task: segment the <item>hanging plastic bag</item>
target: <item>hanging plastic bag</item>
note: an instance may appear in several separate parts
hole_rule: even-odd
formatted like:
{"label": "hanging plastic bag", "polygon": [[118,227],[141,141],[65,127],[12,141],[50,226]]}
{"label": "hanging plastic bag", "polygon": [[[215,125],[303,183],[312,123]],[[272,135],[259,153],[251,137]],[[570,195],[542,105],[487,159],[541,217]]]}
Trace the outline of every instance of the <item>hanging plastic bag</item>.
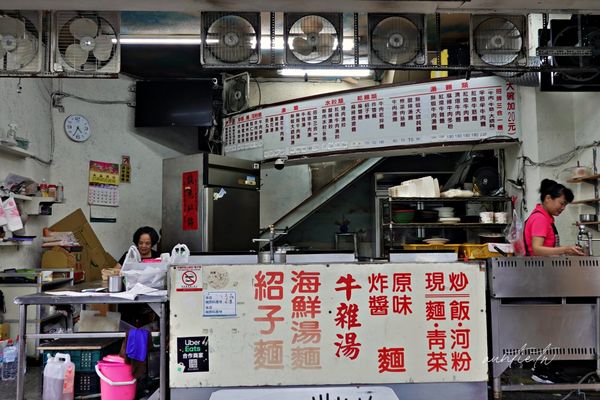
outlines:
{"label": "hanging plastic bag", "polygon": [[145,263],[141,261],[141,256],[136,246],[131,246],[127,253],[121,270],[121,274],[125,279],[126,290],[129,290],[138,283],[142,284],[149,287],[159,289],[164,289],[166,284],[166,278],[169,262],[160,261],[160,262]]}
{"label": "hanging plastic bag", "polygon": [[524,256],[526,253],[525,249],[525,245],[523,233],[523,221],[519,216],[516,210],[513,211],[512,221],[507,230],[506,237],[507,241],[512,245],[514,250],[514,254],[518,256]]}
{"label": "hanging plastic bag", "polygon": [[171,264],[187,264],[189,260],[190,252],[189,248],[184,244],[178,244],[173,247],[171,254],[170,260]]}

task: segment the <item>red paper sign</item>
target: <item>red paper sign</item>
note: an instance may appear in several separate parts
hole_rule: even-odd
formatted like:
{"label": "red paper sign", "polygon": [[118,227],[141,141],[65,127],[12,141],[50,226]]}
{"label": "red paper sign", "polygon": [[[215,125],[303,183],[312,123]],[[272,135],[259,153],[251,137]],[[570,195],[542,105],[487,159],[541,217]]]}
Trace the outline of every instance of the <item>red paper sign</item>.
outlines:
{"label": "red paper sign", "polygon": [[182,222],[183,230],[198,230],[199,225],[198,220],[198,206],[199,202],[198,195],[198,171],[191,171],[182,173]]}

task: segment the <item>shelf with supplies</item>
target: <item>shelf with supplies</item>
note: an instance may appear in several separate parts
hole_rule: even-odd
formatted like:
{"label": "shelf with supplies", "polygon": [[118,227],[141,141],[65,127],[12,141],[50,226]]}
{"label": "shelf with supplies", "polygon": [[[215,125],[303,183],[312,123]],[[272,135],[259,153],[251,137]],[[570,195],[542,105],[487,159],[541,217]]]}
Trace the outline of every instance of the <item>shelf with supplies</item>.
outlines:
{"label": "shelf with supplies", "polygon": [[58,203],[54,197],[38,196],[29,196],[17,194],[9,194],[11,195],[2,196],[3,198],[12,197],[17,201],[21,203],[19,207],[20,210],[28,215],[32,216],[37,215],[51,215],[52,211],[52,204]]}
{"label": "shelf with supplies", "polygon": [[33,156],[33,153],[30,152],[17,146],[9,146],[2,144],[0,144],[0,153],[5,153],[20,158],[27,158]]}
{"label": "shelf with supplies", "polygon": [[580,183],[585,182],[592,183],[600,179],[600,174],[593,174],[595,175],[591,175],[574,178],[567,180],[568,183]]}
{"label": "shelf with supplies", "polygon": [[509,197],[495,196],[473,196],[471,197],[433,197],[429,198],[419,197],[415,198],[403,197],[389,197],[389,201],[393,203],[400,202],[407,202],[416,203],[420,202],[427,203],[458,202],[486,203],[491,202],[505,202],[509,200]]}
{"label": "shelf with supplies", "polygon": [[589,199],[573,201],[571,204],[592,204],[600,202],[600,198],[592,198],[594,199]]}
{"label": "shelf with supplies", "polygon": [[[429,238],[437,238],[448,239],[449,243],[480,243],[481,235],[496,235],[500,236],[509,223],[510,198],[505,196],[440,197],[431,198],[427,197],[403,198],[378,195],[376,199],[376,257],[384,257],[393,249],[405,244],[420,243]],[[503,219],[496,222],[482,222],[480,212],[493,213],[503,213]],[[396,212],[415,213],[406,220],[402,219],[394,223],[393,216],[395,208],[407,208]],[[447,207],[450,214],[446,216],[440,214],[438,207]],[[447,217],[453,221],[443,221]]]}
{"label": "shelf with supplies", "polygon": [[19,246],[28,246],[32,245],[33,241],[14,241],[9,238],[8,239],[4,239],[0,240],[0,245],[1,247],[8,246],[18,247]]}
{"label": "shelf with supplies", "polygon": [[389,225],[390,228],[416,228],[420,227],[427,228],[461,228],[459,229],[468,228],[491,228],[506,227],[507,224],[503,223],[453,223],[431,222],[422,222],[400,223],[389,222],[383,224]]}
{"label": "shelf with supplies", "polygon": [[[74,271],[71,269],[45,269],[34,268],[30,269],[7,269],[0,272],[0,289],[4,294],[6,310],[4,314],[4,323],[9,325],[9,335],[14,338],[18,335],[19,309],[17,305],[13,303],[12,298],[29,294],[40,293],[49,290],[68,287],[73,284]],[[53,320],[47,317],[53,315],[46,307],[40,306],[36,306],[32,313],[28,315],[27,324],[32,333],[43,333],[45,324],[49,323]],[[38,358],[40,353],[36,350],[41,340],[37,339],[28,340],[26,353],[28,357]]]}
{"label": "shelf with supplies", "polygon": [[[577,204],[595,208],[594,209],[595,219],[600,219],[600,174],[598,174],[597,163],[597,149],[593,147],[592,152],[592,169],[591,167],[592,174],[578,177],[567,180],[570,183],[587,183],[593,185],[593,197],[588,199],[578,200],[572,202],[571,204]],[[586,225],[595,230],[600,230],[600,222],[577,222],[577,225]]]}

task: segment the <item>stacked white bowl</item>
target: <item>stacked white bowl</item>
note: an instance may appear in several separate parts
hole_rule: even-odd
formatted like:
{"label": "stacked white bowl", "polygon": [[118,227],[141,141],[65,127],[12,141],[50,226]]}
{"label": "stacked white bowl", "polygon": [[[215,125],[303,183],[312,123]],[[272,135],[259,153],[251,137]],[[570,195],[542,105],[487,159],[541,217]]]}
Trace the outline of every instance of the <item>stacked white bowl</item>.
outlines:
{"label": "stacked white bowl", "polygon": [[438,211],[439,218],[450,218],[454,217],[454,211],[453,207],[438,207],[434,209]]}
{"label": "stacked white bowl", "polygon": [[439,222],[446,223],[456,223],[460,221],[460,218],[455,218],[454,215],[454,208],[452,207],[437,207],[439,208],[435,208],[438,212],[439,218]]}

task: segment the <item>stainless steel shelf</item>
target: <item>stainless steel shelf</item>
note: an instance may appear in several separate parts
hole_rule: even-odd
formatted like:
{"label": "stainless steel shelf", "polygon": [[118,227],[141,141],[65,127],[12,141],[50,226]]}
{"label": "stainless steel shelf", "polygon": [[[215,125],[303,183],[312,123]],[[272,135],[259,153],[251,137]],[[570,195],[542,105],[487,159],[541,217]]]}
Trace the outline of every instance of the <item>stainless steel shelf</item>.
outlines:
{"label": "stainless steel shelf", "polygon": [[442,197],[436,198],[424,198],[420,197],[414,198],[403,198],[388,197],[391,202],[455,202],[505,202],[509,200],[509,197],[482,196],[475,196],[473,197],[460,197],[446,198]]}
{"label": "stainless steel shelf", "polygon": [[409,228],[417,228],[421,227],[426,228],[487,228],[499,228],[504,227],[508,224],[484,223],[441,223],[438,222],[434,223],[385,223],[384,226],[389,228],[391,224],[391,228],[400,228],[404,229]]}

